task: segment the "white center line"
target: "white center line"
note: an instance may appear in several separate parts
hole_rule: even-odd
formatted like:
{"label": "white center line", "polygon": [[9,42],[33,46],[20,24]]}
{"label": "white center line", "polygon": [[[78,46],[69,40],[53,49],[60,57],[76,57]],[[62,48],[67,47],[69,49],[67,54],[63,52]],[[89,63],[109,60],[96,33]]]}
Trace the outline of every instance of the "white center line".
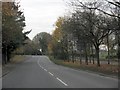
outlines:
{"label": "white center line", "polygon": [[[60,79],[58,78],[56,78],[56,79],[66,86],[69,86],[67,84]],[[41,67],[43,69],[47,72],[47,70],[42,67],[39,63],[39,59],[38,62],[39,67]],[[48,73],[53,76],[55,76],[50,72]]]}
{"label": "white center line", "polygon": [[63,84],[66,86],[69,86],[65,83],[61,80],[62,79],[57,78],[56,79],[58,80]]}
{"label": "white center line", "polygon": [[38,62],[39,68],[40,66],[43,70],[44,69],[39,63],[39,59]]}
{"label": "white center line", "polygon": [[47,70],[45,68],[44,70],[47,72]]}
{"label": "white center line", "polygon": [[48,73],[53,76],[55,76],[50,72]]}
{"label": "white center line", "polygon": [[42,67],[39,63],[39,59],[38,61],[38,65],[42,68]]}

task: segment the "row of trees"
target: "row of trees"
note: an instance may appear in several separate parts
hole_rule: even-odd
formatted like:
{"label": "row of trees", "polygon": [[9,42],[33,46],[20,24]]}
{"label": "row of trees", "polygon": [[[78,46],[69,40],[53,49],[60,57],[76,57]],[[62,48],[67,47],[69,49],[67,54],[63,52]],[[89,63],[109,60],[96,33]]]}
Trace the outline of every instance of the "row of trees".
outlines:
{"label": "row of trees", "polygon": [[78,59],[78,56],[81,64],[82,62],[82,58],[85,57],[85,63],[88,64],[88,60],[93,60],[93,65],[94,63],[94,57],[95,57],[97,61],[97,65],[100,66],[100,57],[99,59],[100,45],[102,45],[103,44],[107,46],[108,56],[108,64],[110,64],[110,51],[116,50],[114,51],[118,52],[116,54],[119,60],[120,56],[120,37],[119,39],[120,31],[120,2],[115,0],[113,1],[105,0],[105,2],[95,1],[95,0],[91,2],[80,2],[80,0],[72,0],[69,4],[72,11],[67,15],[66,15],[63,17],[58,18],[57,23],[56,21],[56,26],[55,30],[52,35],[52,39],[48,46],[49,52],[51,54],[56,58],[64,59],[69,61],[71,59],[74,63],[76,56]]}
{"label": "row of trees", "polygon": [[29,39],[28,39],[24,41],[25,45],[23,45],[18,48],[12,52],[13,54],[22,55],[41,55],[41,53],[39,49],[38,48],[38,44],[35,43]]}
{"label": "row of trees", "polygon": [[34,41],[32,42],[36,45],[37,49],[42,53],[40,54],[47,55],[48,55],[48,46],[52,38],[50,34],[45,32],[40,32],[42,33],[39,33],[34,37],[32,41]]}
{"label": "row of trees", "polygon": [[20,7],[19,3],[15,2],[2,2],[2,57],[3,55],[2,59],[3,64],[7,64],[5,63],[9,62],[11,55],[11,54],[14,50],[22,45],[23,45],[25,40],[28,39],[28,38],[29,37],[25,36],[31,32],[26,32],[24,33],[22,32],[25,26],[25,18],[23,12],[18,8]]}

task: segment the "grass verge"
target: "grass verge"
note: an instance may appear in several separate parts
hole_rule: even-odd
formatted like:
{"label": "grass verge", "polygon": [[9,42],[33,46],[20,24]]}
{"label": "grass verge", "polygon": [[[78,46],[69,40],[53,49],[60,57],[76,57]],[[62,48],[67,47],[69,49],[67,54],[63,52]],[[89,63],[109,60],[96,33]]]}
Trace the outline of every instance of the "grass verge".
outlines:
{"label": "grass verge", "polygon": [[21,55],[17,55],[13,56],[10,60],[10,62],[6,63],[8,64],[2,65],[2,77],[6,75],[10,72],[16,67],[18,63],[20,63],[25,60],[25,56]]}
{"label": "grass verge", "polygon": [[65,61],[61,60],[54,59],[54,58],[50,56],[51,57],[49,57],[51,61],[58,65],[60,65],[72,68],[80,70],[85,70],[96,73],[103,75],[108,75],[114,77],[118,77],[119,79],[118,74],[119,70],[120,72],[120,67],[117,66],[119,65],[111,65],[105,64],[101,64],[101,66],[99,67],[95,64],[91,64],[90,62],[87,66],[84,62],[81,64],[80,65],[79,61],[74,62],[74,63],[70,61],[70,62]]}
{"label": "grass verge", "polygon": [[25,56],[23,55],[16,55],[10,59],[10,62],[13,63],[19,63],[25,60]]}

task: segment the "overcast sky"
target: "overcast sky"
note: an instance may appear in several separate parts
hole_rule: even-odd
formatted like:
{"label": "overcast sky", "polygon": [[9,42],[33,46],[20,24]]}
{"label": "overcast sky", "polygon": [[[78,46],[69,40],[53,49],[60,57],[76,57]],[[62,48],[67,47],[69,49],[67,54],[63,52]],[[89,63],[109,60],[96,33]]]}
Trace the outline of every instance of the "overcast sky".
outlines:
{"label": "overcast sky", "polygon": [[32,29],[32,32],[28,35],[31,40],[37,33],[44,32],[52,33],[53,29],[54,31],[54,26],[53,26],[56,21],[58,17],[64,15],[65,12],[67,7],[66,6],[65,2],[63,1],[65,0],[21,0],[20,3],[22,9],[23,9],[26,20],[26,22],[25,20],[26,24],[25,31],[27,31],[31,29]]}

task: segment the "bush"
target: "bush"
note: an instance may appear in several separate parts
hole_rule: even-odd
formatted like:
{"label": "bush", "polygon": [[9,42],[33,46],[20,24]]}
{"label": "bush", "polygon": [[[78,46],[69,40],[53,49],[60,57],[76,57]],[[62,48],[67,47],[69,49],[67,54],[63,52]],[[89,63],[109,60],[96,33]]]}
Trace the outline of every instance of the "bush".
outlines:
{"label": "bush", "polygon": [[113,59],[117,58],[117,55],[111,55],[109,56],[110,57],[106,56],[106,59],[111,58],[109,59]]}

